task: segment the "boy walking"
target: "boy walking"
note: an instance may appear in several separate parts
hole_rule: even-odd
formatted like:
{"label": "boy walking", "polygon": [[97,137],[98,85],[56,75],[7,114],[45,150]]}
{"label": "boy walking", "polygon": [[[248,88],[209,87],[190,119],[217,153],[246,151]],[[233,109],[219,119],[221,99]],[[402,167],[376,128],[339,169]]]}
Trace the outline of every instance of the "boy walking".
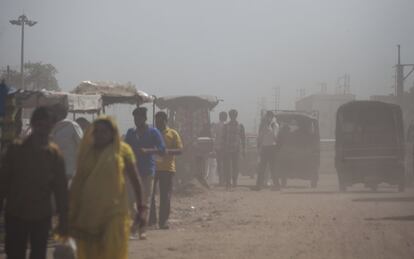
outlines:
{"label": "boy walking", "polygon": [[[159,217],[159,221],[158,221],[160,229],[169,229],[168,221],[169,217],[173,183],[173,177],[176,171],[175,156],[182,154],[183,145],[180,137],[177,131],[167,126],[168,118],[165,112],[160,111],[156,114],[155,119],[156,127],[161,133],[163,137],[166,149],[164,155],[158,156],[156,163],[156,173],[154,186],[159,183],[160,196]],[[156,218],[155,204],[150,207],[155,210],[151,214]]]}

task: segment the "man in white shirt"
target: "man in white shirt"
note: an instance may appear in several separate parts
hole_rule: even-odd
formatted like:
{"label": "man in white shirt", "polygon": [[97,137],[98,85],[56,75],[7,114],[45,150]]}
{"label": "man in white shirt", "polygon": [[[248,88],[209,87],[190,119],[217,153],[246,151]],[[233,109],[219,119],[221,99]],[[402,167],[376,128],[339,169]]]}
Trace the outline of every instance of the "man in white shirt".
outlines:
{"label": "man in white shirt", "polygon": [[68,113],[68,108],[60,104],[52,106],[55,113],[57,122],[54,127],[51,134],[52,141],[57,144],[63,155],[65,164],[65,170],[68,181],[74,176],[76,170],[77,154],[78,146],[83,136],[83,132],[80,126],[76,122],[66,118]]}
{"label": "man in white shirt", "polygon": [[271,111],[267,111],[262,120],[260,126],[257,140],[260,157],[256,186],[252,189],[259,190],[263,187],[264,183],[264,177],[266,169],[268,166],[270,167],[273,183],[274,184],[272,188],[274,190],[280,190],[279,178],[276,174],[275,162],[274,164],[277,149],[276,144],[279,127],[277,123],[274,119],[274,113]]}
{"label": "man in white shirt", "polygon": [[224,163],[223,159],[224,155],[223,148],[223,136],[225,124],[227,120],[227,112],[223,111],[219,113],[219,122],[215,124],[214,125],[213,129],[214,147],[216,155],[217,168],[217,172],[219,179],[219,184],[220,186],[224,186],[225,182],[224,169]]}

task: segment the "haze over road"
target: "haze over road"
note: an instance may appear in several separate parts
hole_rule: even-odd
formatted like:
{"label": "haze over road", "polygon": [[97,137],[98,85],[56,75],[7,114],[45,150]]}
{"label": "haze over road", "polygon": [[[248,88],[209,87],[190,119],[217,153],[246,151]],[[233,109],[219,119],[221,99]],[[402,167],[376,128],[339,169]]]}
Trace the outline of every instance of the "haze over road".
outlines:
{"label": "haze over road", "polygon": [[254,181],[248,178],[241,178],[244,185],[231,192],[227,192],[216,186],[211,191],[191,197],[174,197],[170,231],[156,230],[150,231],[148,241],[130,241],[130,258],[288,258],[414,258],[414,190],[409,188],[403,193],[398,193],[395,187],[380,186],[378,193],[374,193],[362,186],[351,187],[347,193],[338,193],[336,175],[322,175],[318,189],[310,189],[305,181],[292,181],[288,183],[290,187],[280,192],[276,192],[266,189],[259,192],[250,191],[247,185],[253,185]]}

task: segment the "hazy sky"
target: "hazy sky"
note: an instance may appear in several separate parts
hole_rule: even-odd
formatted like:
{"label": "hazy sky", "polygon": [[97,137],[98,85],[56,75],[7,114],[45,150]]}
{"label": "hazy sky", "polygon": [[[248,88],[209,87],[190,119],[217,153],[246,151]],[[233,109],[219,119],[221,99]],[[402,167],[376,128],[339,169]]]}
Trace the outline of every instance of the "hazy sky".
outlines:
{"label": "hazy sky", "polygon": [[[393,92],[394,76],[393,66],[396,61],[396,44],[402,44],[403,62],[414,63],[414,0],[291,0],[287,1],[267,0],[163,0],[121,0],[117,1],[101,0],[24,0],[0,0],[0,68],[9,65],[19,70],[20,54],[20,31],[18,27],[10,25],[8,21],[16,18],[24,11],[29,18],[38,21],[37,25],[26,30],[25,61],[51,63],[59,70],[58,79],[63,90],[70,90],[83,80],[108,80],[135,83],[139,89],[159,96],[177,94],[211,94],[223,99],[217,110],[236,108],[240,110],[241,121],[251,126],[256,112],[258,99],[265,96],[269,107],[273,106],[273,87],[281,86],[281,108],[293,108],[298,88],[306,88],[308,93],[316,92],[321,82],[328,82],[328,90],[333,92],[338,78],[346,72],[351,74],[351,89],[359,99],[366,98],[372,94],[387,94]],[[408,87],[413,84],[412,80],[407,82]]]}

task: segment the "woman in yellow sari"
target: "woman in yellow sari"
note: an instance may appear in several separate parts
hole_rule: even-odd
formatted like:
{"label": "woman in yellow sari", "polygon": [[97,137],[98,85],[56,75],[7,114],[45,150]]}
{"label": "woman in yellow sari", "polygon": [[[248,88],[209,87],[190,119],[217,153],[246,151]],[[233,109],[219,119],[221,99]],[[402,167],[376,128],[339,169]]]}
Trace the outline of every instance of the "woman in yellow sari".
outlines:
{"label": "woman in yellow sari", "polygon": [[142,223],[144,209],[141,199],[141,185],[135,164],[133,152],[129,146],[120,140],[119,132],[115,123],[108,117],[103,117],[94,121],[87,131],[80,146],[77,171],[72,183],[70,193],[70,209],[69,214],[70,234],[75,239],[77,247],[77,259],[126,259],[128,255],[128,246],[129,230],[131,225],[128,206],[125,176],[129,177],[135,191],[138,208],[138,218]]}

